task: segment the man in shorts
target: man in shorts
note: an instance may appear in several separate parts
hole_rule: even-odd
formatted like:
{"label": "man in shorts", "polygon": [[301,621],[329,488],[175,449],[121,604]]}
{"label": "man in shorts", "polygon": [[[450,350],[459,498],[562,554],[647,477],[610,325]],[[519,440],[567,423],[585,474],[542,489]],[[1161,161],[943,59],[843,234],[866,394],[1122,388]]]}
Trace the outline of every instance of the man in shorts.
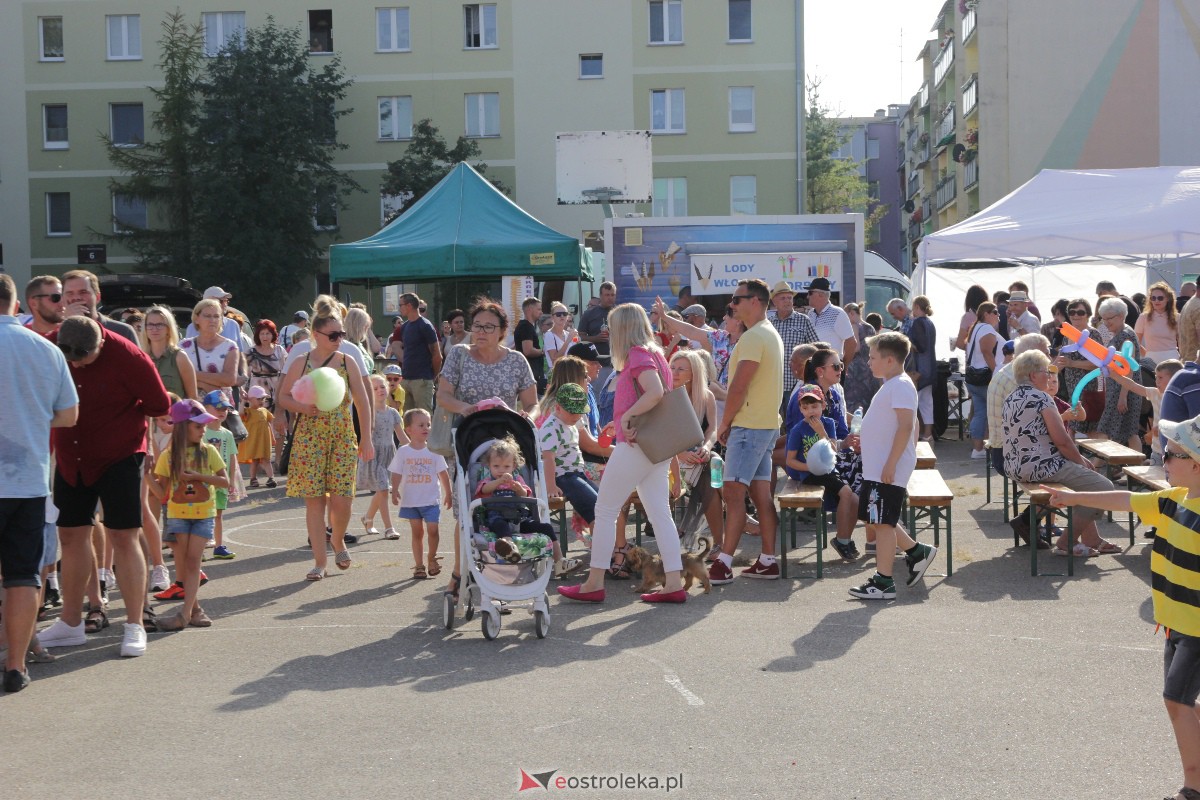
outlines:
{"label": "man in shorts", "polygon": [[41,567],[45,548],[44,533],[49,482],[51,428],[71,427],[78,417],[78,398],[65,361],[59,350],[42,336],[19,325],[16,288],[10,276],[0,273],[0,364],[0,407],[9,423],[0,434],[0,452],[5,453],[0,469],[0,571],[3,581],[3,619],[7,647],[2,688],[7,692],[21,691],[29,682],[25,659],[36,624]]}
{"label": "man in shorts", "polygon": [[[77,645],[87,642],[81,608],[88,576],[96,571],[90,536],[98,501],[103,507],[105,524],[114,547],[116,572],[127,615],[120,655],[128,657],[144,655],[147,638],[141,620],[147,581],[146,559],[140,544],[142,464],[146,454],[147,417],[159,417],[168,411],[169,399],[154,364],[140,348],[101,327],[89,316],[68,317],[52,338],[67,359],[80,401],[79,423],[71,430],[55,430],[52,442],[55,451],[54,502],[59,511],[58,527],[63,556],[60,583],[63,606],[60,618],[38,636],[46,647]],[[108,621],[101,609],[98,615],[101,627]]]}
{"label": "man in shorts", "polygon": [[728,369],[730,378],[727,396],[718,430],[718,440],[727,447],[724,471],[724,498],[726,505],[726,523],[721,552],[710,567],[709,576],[712,583],[720,585],[733,582],[732,559],[746,524],[745,500],[748,494],[758,511],[761,531],[761,554],[754,564],[741,572],[744,577],[771,580],[778,579],[780,572],[774,553],[778,518],[771,491],[771,480],[774,470],[772,455],[781,422],[778,411],[783,388],[783,345],[779,334],[767,318],[770,289],[760,278],[739,281],[731,301],[734,313],[746,328],[731,354]]}

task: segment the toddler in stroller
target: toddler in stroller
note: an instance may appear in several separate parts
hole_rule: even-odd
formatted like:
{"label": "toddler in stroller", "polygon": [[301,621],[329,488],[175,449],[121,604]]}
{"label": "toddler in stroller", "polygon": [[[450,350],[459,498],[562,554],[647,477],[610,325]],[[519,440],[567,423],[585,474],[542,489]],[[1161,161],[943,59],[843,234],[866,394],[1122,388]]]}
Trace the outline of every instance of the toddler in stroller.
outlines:
{"label": "toddler in stroller", "polygon": [[[513,504],[488,504],[481,509],[486,527],[497,538],[493,548],[498,556],[513,563],[520,561],[522,556],[520,544],[511,537],[514,532],[543,534],[551,541],[555,563],[554,577],[559,578],[579,568],[581,560],[563,558],[554,526],[540,521],[527,504]],[[515,439],[508,437],[494,442],[480,460],[488,473],[478,482],[473,498],[528,498],[533,494],[518,472],[525,462]]]}

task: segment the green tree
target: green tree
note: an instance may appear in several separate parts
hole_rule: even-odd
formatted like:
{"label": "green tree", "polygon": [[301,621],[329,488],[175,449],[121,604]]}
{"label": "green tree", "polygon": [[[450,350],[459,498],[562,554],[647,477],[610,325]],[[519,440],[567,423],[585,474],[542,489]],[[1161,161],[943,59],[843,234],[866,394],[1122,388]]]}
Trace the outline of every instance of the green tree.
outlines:
{"label": "green tree", "polygon": [[[459,163],[467,162],[482,175],[486,174],[487,164],[478,160],[480,149],[476,141],[461,135],[451,149],[429,118],[418,121],[413,127],[412,139],[402,158],[388,163],[381,190],[385,194],[400,198],[401,202],[398,209],[394,209],[385,222],[390,222],[418,201]],[[488,179],[495,187],[506,194],[511,194],[510,189],[498,180]]]}
{"label": "green tree", "polygon": [[805,136],[806,144],[806,212],[814,214],[830,214],[856,212],[864,214],[864,235],[868,243],[878,240],[877,227],[887,211],[886,206],[871,198],[866,180],[859,172],[863,162],[835,157],[836,152],[851,138],[842,129],[833,112],[820,99],[820,80],[810,77],[808,81]]}

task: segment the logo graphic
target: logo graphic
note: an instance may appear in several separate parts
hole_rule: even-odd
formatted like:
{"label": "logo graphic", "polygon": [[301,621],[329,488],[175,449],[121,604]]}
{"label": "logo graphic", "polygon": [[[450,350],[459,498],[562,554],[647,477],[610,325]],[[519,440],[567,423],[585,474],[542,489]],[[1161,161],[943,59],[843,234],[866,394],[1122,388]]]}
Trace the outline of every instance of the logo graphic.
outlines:
{"label": "logo graphic", "polygon": [[830,276],[831,270],[830,266],[826,264],[819,264],[808,267],[808,277],[822,277],[827,278]]}
{"label": "logo graphic", "polygon": [[551,779],[558,771],[557,769],[546,772],[531,774],[520,768],[520,784],[518,790],[518,794],[527,790],[534,790],[539,789],[546,790]]}

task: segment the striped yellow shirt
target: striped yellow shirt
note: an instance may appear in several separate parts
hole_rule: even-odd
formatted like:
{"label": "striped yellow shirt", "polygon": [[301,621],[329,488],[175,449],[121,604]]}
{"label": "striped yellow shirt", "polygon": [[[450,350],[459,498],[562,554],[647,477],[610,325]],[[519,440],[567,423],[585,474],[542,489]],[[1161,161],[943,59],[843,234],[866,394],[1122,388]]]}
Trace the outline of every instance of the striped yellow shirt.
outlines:
{"label": "striped yellow shirt", "polygon": [[1187,499],[1187,487],[1175,487],[1161,492],[1132,494],[1131,507],[1144,523],[1157,528],[1151,559],[1152,580],[1151,584],[1155,621],[1186,636],[1200,637],[1200,498]]}

